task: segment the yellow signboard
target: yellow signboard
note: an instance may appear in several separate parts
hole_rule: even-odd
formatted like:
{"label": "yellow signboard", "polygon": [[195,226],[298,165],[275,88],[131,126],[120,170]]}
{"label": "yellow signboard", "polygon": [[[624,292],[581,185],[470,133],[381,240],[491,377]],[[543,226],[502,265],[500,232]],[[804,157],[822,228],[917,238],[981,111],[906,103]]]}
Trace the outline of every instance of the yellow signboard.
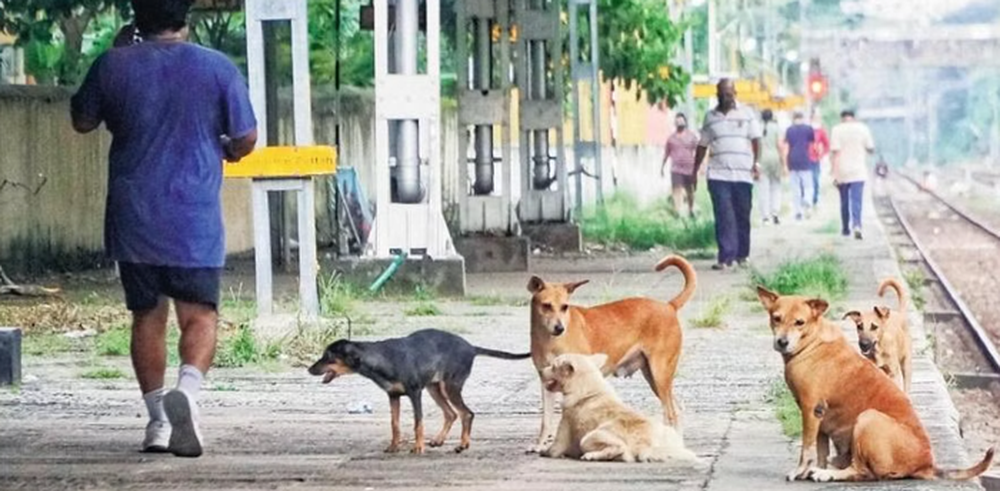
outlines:
{"label": "yellow signboard", "polygon": [[329,146],[283,147],[261,147],[236,163],[224,162],[224,178],[282,178],[332,174],[336,172],[337,158],[336,148]]}
{"label": "yellow signboard", "polygon": [[[736,80],[735,85],[738,101],[744,104],[754,106],[760,109],[785,110],[790,110],[805,106],[805,99],[801,96],[792,96],[781,98],[774,97],[768,89],[766,85],[757,80],[751,79],[747,80]],[[693,98],[714,98],[716,94],[716,85],[711,83],[697,83],[692,86]]]}

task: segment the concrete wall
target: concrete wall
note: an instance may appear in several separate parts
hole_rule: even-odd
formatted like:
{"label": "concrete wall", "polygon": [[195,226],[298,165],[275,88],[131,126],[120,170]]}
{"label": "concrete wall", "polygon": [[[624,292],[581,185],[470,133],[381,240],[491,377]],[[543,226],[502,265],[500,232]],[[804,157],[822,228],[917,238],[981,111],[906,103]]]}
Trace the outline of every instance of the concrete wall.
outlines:
{"label": "concrete wall", "polygon": [[[107,181],[107,154],[111,136],[104,128],[87,135],[79,135],[72,129],[69,114],[69,91],[61,88],[26,86],[1,86],[0,91],[0,264],[11,271],[30,271],[44,268],[75,269],[95,266],[103,262],[103,220]],[[252,245],[251,218],[249,214],[249,186],[246,182],[226,181],[223,191],[224,215],[227,228],[227,245],[230,252],[248,251]]]}
{"label": "concrete wall", "polygon": [[[103,129],[81,136],[71,129],[69,115],[69,91],[57,88],[0,86],[0,184],[0,206],[0,262],[10,269],[75,268],[91,266],[100,261],[103,239],[103,219],[107,172],[106,155],[111,136]],[[668,183],[659,181],[660,140],[665,139],[667,113],[637,101],[631,93],[619,96],[619,148],[604,150],[606,194],[612,192],[611,165],[615,161],[619,186],[645,202],[667,193]],[[374,98],[369,91],[347,89],[340,100],[341,126],[340,164],[357,168],[368,198],[374,199]],[[252,250],[252,218],[249,212],[249,181],[228,179],[222,189],[228,253],[237,253]],[[441,151],[444,206],[451,219],[458,219],[452,206],[467,187],[459,182],[457,109],[447,105],[442,111]],[[337,113],[334,95],[320,87],[314,91],[314,131],[316,144],[334,144]],[[328,206],[330,179],[321,179],[317,184],[318,240],[329,244],[334,233]],[[516,142],[513,149],[512,184],[515,199],[521,194]],[[586,180],[584,191],[585,201],[593,201],[594,185]],[[565,125],[567,144],[571,144],[572,125]],[[290,134],[290,121],[282,126],[282,135]],[[604,134],[610,133],[605,109]],[[572,168],[572,153],[567,151],[567,162]]]}

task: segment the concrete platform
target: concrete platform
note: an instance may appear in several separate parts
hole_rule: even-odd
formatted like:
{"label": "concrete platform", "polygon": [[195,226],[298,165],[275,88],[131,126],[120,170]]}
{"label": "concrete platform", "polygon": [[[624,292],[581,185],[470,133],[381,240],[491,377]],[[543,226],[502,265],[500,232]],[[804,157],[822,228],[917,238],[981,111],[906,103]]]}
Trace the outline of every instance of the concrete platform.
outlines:
{"label": "concrete platform", "polygon": [[573,223],[554,222],[550,223],[521,223],[523,235],[529,237],[534,245],[546,247],[558,253],[568,253],[581,252],[583,243],[582,234],[579,225]]}
{"label": "concrete platform", "polygon": [[529,272],[532,254],[530,238],[523,236],[473,236],[462,236],[455,239],[455,248],[465,259],[467,273],[498,272]]}
{"label": "concrete platform", "polygon": [[[202,430],[206,439],[206,454],[197,460],[137,453],[145,424],[145,410],[134,380],[96,380],[79,378],[89,362],[78,354],[25,357],[24,382],[17,393],[0,389],[0,490],[108,489],[169,490],[310,490],[439,489],[531,491],[577,489],[590,491],[751,490],[981,490],[977,483],[899,481],[882,483],[836,484],[786,483],[783,476],[796,465],[799,440],[784,436],[769,398],[775,385],[783,383],[781,357],[773,351],[766,317],[751,297],[746,272],[712,272],[709,260],[695,260],[700,282],[696,295],[680,312],[684,333],[683,352],[675,383],[687,445],[702,458],[699,465],[590,463],[544,459],[522,452],[536,438],[540,414],[540,387],[531,362],[478,358],[462,394],[476,415],[470,451],[457,455],[451,451],[459,435],[456,427],[445,447],[420,456],[381,453],[390,435],[388,397],[369,381],[358,376],[342,377],[325,386],[299,366],[280,370],[224,369],[210,371],[201,398]],[[440,301],[441,316],[416,318],[405,315],[406,304],[383,302],[360,305],[373,319],[367,339],[401,335],[426,326],[454,331],[478,346],[525,352],[529,346],[527,273],[469,273],[467,291],[477,299]],[[865,242],[817,232],[838,213],[829,191],[818,216],[808,221],[754,229],[751,262],[766,271],[790,257],[828,251],[840,257],[850,277],[849,297],[833,304],[831,316],[871,301],[880,278],[899,273],[894,259],[868,205]],[[681,289],[683,280],[676,271],[655,272],[651,269],[664,252],[620,256],[536,257],[531,271],[556,281],[587,278],[592,281],[574,294],[575,301],[586,306],[636,294],[669,300]],[[917,345],[912,399],[931,436],[938,463],[944,467],[965,467],[973,460],[964,452],[955,410],[941,375]],[[610,381],[624,402],[652,417],[662,417],[659,405],[642,377]],[[723,328],[694,328],[691,320],[704,315],[721,296],[731,301]],[[442,415],[428,397],[424,397],[427,432],[436,432]],[[412,443],[410,404],[403,402],[403,438]],[[130,373],[127,356],[102,360]],[[920,315],[913,314],[914,338],[920,342]],[[168,370],[168,387],[177,372]]]}

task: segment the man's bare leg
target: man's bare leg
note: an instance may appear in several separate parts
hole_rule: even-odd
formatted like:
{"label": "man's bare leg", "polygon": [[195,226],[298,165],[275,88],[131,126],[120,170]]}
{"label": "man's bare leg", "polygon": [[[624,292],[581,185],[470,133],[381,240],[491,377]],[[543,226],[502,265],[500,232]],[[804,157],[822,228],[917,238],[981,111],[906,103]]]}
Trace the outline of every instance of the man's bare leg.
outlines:
{"label": "man's bare leg", "polygon": [[180,368],[177,388],[166,395],[164,403],[173,428],[170,440],[170,451],[178,456],[197,457],[202,454],[202,440],[198,426],[198,414],[197,401],[204,375],[210,367],[216,350],[217,326],[217,313],[214,306],[175,300],[175,307],[181,332],[179,350],[182,364]]}
{"label": "man's bare leg", "polygon": [[163,406],[164,388],[164,375],[166,367],[166,334],[169,305],[166,299],[161,297],[156,306],[148,310],[133,312],[132,334],[130,351],[133,366],[150,418],[146,430],[146,435],[141,449],[145,452],[166,452],[171,430]]}

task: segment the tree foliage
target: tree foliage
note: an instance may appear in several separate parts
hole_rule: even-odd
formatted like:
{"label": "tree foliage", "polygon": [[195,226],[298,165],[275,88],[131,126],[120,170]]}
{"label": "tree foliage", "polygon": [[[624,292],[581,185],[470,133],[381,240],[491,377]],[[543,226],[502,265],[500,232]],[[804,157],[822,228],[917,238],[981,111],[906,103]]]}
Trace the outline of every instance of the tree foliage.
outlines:
{"label": "tree foliage", "polygon": [[627,90],[636,85],[650,103],[666,102],[673,107],[684,96],[686,87],[690,82],[690,76],[674,59],[684,35],[684,26],[672,21],[663,2],[659,0],[598,0],[598,41],[599,63],[604,79],[614,83],[622,83]]}
{"label": "tree foliage", "polygon": [[[35,45],[29,51],[29,57],[33,54],[43,58],[41,61],[51,62],[53,53],[58,53],[58,60],[55,64],[56,74],[60,83],[71,84],[78,82],[84,70],[83,47],[84,35],[91,27],[92,21],[115,8],[120,12],[130,12],[129,0],[4,0],[0,9],[0,30],[16,35],[18,44],[24,46]],[[52,49],[57,33],[61,38],[61,51]]]}

